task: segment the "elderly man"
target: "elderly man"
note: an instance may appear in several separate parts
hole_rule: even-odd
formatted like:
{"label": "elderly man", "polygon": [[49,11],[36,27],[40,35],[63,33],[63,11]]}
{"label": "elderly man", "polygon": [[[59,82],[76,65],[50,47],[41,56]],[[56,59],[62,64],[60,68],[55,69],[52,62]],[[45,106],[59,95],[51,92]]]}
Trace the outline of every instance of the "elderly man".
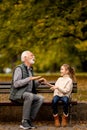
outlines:
{"label": "elderly man", "polygon": [[10,99],[11,101],[20,102],[18,103],[23,102],[23,110],[22,121],[20,127],[20,128],[27,129],[35,128],[36,127],[32,124],[32,120],[34,120],[42,104],[44,99],[43,96],[39,95],[36,94],[36,87],[41,83],[39,82],[43,81],[43,77],[42,79],[41,76],[33,76],[33,71],[32,66],[35,62],[35,57],[33,53],[29,51],[24,51],[21,56],[21,61],[23,62],[22,64],[17,66],[14,71],[13,75],[12,86],[11,85]]}

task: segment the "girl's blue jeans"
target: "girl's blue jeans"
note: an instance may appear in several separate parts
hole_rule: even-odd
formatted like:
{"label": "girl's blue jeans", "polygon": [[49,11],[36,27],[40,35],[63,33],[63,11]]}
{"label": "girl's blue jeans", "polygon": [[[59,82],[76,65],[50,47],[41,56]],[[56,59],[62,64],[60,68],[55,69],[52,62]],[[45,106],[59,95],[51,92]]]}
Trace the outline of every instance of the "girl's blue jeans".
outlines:
{"label": "girl's blue jeans", "polygon": [[62,101],[63,105],[63,110],[64,114],[68,115],[66,114],[68,114],[68,110],[69,98],[66,96],[64,96],[60,97],[56,95],[56,96],[53,97],[52,104],[53,114],[55,114],[53,115],[58,114],[58,102],[61,101]]}

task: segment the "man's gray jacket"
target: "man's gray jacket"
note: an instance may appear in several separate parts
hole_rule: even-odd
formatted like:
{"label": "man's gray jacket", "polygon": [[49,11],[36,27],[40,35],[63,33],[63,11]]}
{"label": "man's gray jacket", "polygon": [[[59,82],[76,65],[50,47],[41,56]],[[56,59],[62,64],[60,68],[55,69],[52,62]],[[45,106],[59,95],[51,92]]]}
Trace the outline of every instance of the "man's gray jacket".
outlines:
{"label": "man's gray jacket", "polygon": [[[12,79],[12,83],[10,91],[10,95],[9,99],[13,101],[18,100],[20,100],[22,97],[24,92],[26,92],[29,86],[28,82],[27,84],[20,87],[15,88],[17,87],[14,86],[14,84]],[[22,79],[28,78],[30,76],[27,69],[27,65],[26,67],[24,64],[20,64],[22,65],[17,66],[15,69],[18,67],[22,68],[21,69],[22,77]],[[36,94],[36,92],[37,82],[36,84],[34,80],[32,86],[32,91],[31,92]],[[13,74],[13,79],[14,77],[14,72]],[[15,70],[13,71],[15,72]]]}

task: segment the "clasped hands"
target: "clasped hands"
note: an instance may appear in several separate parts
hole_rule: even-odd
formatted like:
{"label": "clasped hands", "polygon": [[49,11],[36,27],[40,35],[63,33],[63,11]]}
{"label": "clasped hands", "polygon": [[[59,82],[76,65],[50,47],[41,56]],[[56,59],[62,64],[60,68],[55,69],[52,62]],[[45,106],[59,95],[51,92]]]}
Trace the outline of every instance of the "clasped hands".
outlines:
{"label": "clasped hands", "polygon": [[48,81],[44,78],[40,76],[33,76],[28,78],[31,80],[38,80],[39,83],[43,83],[46,84],[47,82]]}
{"label": "clasped hands", "polygon": [[45,84],[50,87],[50,88],[53,92],[56,88],[55,86],[49,83],[48,83],[46,79],[40,76],[34,76],[29,78],[31,79],[29,80],[38,80],[39,83],[41,83]]}

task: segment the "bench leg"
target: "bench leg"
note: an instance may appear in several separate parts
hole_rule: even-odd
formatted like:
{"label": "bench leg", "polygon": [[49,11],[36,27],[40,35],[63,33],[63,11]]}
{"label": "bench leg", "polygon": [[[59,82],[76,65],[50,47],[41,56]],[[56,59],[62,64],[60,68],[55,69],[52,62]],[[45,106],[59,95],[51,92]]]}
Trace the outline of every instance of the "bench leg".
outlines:
{"label": "bench leg", "polygon": [[71,127],[72,123],[72,104],[70,104],[69,107],[69,124]]}
{"label": "bench leg", "polygon": [[[73,113],[72,109],[73,105],[71,103],[69,106],[69,125],[72,126],[72,113]],[[75,111],[76,109],[75,114],[76,118],[75,122],[77,123],[78,122],[77,113],[77,106],[76,104],[76,108]]]}

